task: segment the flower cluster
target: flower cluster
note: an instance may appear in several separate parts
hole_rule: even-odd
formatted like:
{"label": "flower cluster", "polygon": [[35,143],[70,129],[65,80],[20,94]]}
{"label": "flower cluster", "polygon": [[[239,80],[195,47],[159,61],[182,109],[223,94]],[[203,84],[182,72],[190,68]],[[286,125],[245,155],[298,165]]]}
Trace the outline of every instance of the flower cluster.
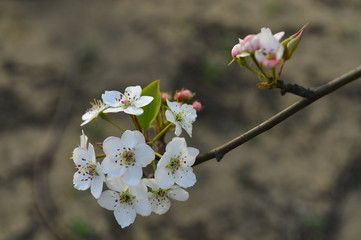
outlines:
{"label": "flower cluster", "polygon": [[[262,81],[258,86],[261,88],[271,88],[278,87],[278,81],[282,72],[285,62],[290,59],[297,47],[301,39],[302,34],[306,26],[305,24],[297,33],[282,41],[281,40],[285,33],[283,31],[273,34],[269,28],[262,28],[260,33],[248,35],[243,39],[239,39],[239,43],[232,48],[231,53],[233,59],[231,62],[237,61],[241,67],[245,67],[254,73],[257,74]],[[255,67],[252,66],[254,63]]]}
{"label": "flower cluster", "polygon": [[[89,123],[99,116],[116,126],[122,133],[120,137],[113,136],[107,137],[100,146],[102,153],[97,155],[93,146],[83,132],[80,138],[80,146],[74,149],[72,157],[77,170],[74,175],[73,180],[74,187],[79,190],[86,190],[90,188],[92,194],[103,208],[113,211],[118,224],[123,228],[128,226],[134,222],[137,214],[147,216],[153,212],[157,214],[164,214],[170,209],[171,200],[184,201],[188,199],[189,195],[185,189],[193,186],[196,182],[196,177],[193,171],[192,167],[199,152],[196,148],[188,147],[185,138],[179,137],[184,129],[192,137],[192,125],[196,119],[198,111],[202,110],[202,105],[196,101],[194,107],[186,102],[195,95],[188,90],[182,90],[174,95],[174,101],[169,97],[163,98],[164,94],[159,92],[159,82],[155,81],[144,89],[139,86],[134,86],[126,88],[124,93],[116,91],[106,91],[102,96],[102,101],[95,100],[91,108],[82,116],[83,122],[81,126]],[[131,115],[136,130],[125,130],[108,118],[107,113],[123,112]],[[164,141],[164,135],[174,128],[176,136],[167,145]],[[148,164],[153,166],[153,173],[146,172]],[[158,150],[158,146],[162,144],[165,146],[163,151]],[[97,162],[97,158],[103,158],[102,162]],[[107,188],[103,191],[104,182]],[[155,135],[151,140],[149,135]]]}

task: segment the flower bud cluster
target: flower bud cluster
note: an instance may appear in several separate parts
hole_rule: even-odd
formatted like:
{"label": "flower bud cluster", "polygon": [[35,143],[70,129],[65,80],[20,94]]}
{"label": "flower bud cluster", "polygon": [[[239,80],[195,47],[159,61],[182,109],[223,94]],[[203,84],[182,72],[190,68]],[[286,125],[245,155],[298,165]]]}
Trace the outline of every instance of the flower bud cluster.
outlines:
{"label": "flower bud cluster", "polygon": [[[245,67],[257,75],[263,82],[257,85],[262,88],[272,88],[276,87],[286,61],[289,60],[296,49],[301,39],[302,34],[306,25],[295,34],[281,42],[281,40],[285,33],[283,31],[273,34],[269,28],[262,28],[260,33],[248,35],[243,39],[239,39],[239,43],[232,48],[231,53],[233,59],[231,62],[237,61],[241,67]],[[252,66],[254,62],[255,67]]]}
{"label": "flower bud cluster", "polygon": [[[83,132],[80,138],[80,146],[75,148],[72,156],[76,169],[73,179],[74,187],[79,190],[91,189],[91,194],[96,198],[100,206],[112,211],[119,225],[123,228],[128,226],[134,222],[137,214],[144,216],[148,216],[153,212],[157,214],[165,214],[171,206],[171,200],[186,201],[190,196],[185,189],[192,186],[197,182],[192,167],[199,152],[198,149],[187,146],[185,138],[179,137],[183,129],[192,137],[192,125],[197,116],[196,112],[202,108],[199,102],[195,102],[193,106],[180,101],[190,100],[195,94],[187,90],[178,91],[174,97],[176,101],[171,102],[168,94],[158,92],[151,96],[143,96],[141,86],[133,86],[125,89],[124,93],[116,91],[106,91],[102,96],[102,101],[96,99],[91,108],[82,116],[83,122],[81,126],[87,124],[99,116],[113,124],[116,124],[107,117],[108,113],[124,112],[131,115],[136,130],[126,130],[118,126],[122,133],[120,137],[116,136],[107,137],[100,146],[102,153],[97,155],[93,145],[88,142],[88,138]],[[157,113],[158,115],[152,125],[153,131],[140,127],[139,117],[144,114],[151,115],[153,110],[148,110],[144,107],[154,103],[156,107],[156,100],[161,104]],[[159,153],[154,143],[161,140],[165,133],[175,128],[175,136],[169,143],[165,144],[165,151]],[[153,173],[146,173],[145,168],[149,165],[153,166]],[[156,134],[152,140],[148,139],[152,133]],[[100,163],[97,158],[104,158]],[[107,188],[103,190],[104,182]]]}

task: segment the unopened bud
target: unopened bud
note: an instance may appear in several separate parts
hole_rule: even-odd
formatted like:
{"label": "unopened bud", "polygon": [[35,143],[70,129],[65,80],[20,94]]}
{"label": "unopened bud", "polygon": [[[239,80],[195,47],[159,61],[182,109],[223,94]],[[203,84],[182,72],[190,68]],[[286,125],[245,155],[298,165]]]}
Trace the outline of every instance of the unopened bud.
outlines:
{"label": "unopened bud", "polygon": [[308,24],[305,24],[297,33],[284,40],[282,43],[285,49],[283,56],[284,61],[290,59],[294,52],[297,48],[302,36],[304,30]]}
{"label": "unopened bud", "polygon": [[175,93],[174,98],[175,100],[179,102],[183,102],[191,99],[195,94],[190,91],[191,90],[185,89],[187,90],[183,90]]}
{"label": "unopened bud", "polygon": [[202,104],[198,101],[194,101],[192,105],[194,109],[198,112],[200,112],[203,108]]}
{"label": "unopened bud", "polygon": [[161,97],[162,101],[166,102],[166,100],[171,100],[171,99],[170,95],[166,92],[162,92],[161,95]]}

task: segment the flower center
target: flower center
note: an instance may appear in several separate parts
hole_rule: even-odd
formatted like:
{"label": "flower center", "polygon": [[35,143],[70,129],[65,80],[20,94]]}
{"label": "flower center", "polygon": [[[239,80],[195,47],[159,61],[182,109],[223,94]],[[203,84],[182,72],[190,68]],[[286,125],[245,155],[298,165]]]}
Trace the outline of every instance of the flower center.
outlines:
{"label": "flower center", "polygon": [[179,113],[175,115],[175,120],[178,122],[182,122],[182,121],[184,117],[183,116],[183,112],[181,113]]}
{"label": "flower center", "polygon": [[130,194],[128,189],[122,193],[120,193],[120,195],[119,202],[122,203],[128,204],[130,205],[132,204],[132,200],[135,199],[135,196],[134,196]]}
{"label": "flower center", "polygon": [[178,157],[173,157],[175,158],[171,158],[170,163],[167,165],[165,166],[169,169],[174,173],[175,171],[179,169],[181,165],[180,162],[180,161]]}
{"label": "flower center", "polygon": [[127,150],[129,151],[124,151],[121,156],[121,160],[125,165],[129,165],[134,163],[136,162],[135,155],[133,151]]}
{"label": "flower center", "polygon": [[91,180],[96,176],[100,176],[99,175],[96,170],[96,165],[94,164],[87,164],[81,167],[80,165],[76,166],[78,167],[78,172],[83,175],[83,177],[82,181],[88,181],[88,179]]}

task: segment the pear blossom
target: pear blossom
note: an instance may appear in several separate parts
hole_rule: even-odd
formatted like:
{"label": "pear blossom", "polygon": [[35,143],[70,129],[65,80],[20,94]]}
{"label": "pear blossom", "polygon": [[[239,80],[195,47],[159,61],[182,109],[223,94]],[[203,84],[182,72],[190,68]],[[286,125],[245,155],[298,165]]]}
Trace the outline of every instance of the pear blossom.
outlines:
{"label": "pear blossom", "polygon": [[151,205],[147,197],[147,188],[141,181],[138,185],[132,186],[127,186],[122,178],[108,178],[106,182],[107,186],[110,189],[103,192],[97,201],[98,201],[99,205],[108,210],[114,211],[114,215],[119,225],[123,228],[127,227],[134,222],[137,214],[144,216],[149,216],[152,210]]}
{"label": "pear blossom", "polygon": [[93,100],[95,101],[91,103],[92,107],[89,109],[88,109],[86,113],[82,115],[82,119],[84,122],[79,126],[82,126],[90,122],[94,119],[98,117],[98,115],[104,111],[108,106],[101,101],[99,100]]}
{"label": "pear blossom", "polygon": [[114,137],[109,137],[104,140],[103,145],[103,150],[106,155],[101,165],[104,173],[108,174],[108,177],[117,177],[122,176],[126,184],[133,186],[139,184],[142,176],[142,168],[148,165],[155,157],[154,150],[150,146],[146,144],[145,139],[141,132],[137,131],[132,131],[128,130],[123,133],[122,138]]}
{"label": "pear blossom", "polygon": [[182,188],[176,185],[174,185],[167,189],[161,189],[153,177],[152,179],[142,179],[143,183],[151,189],[148,193],[148,198],[150,202],[152,209],[153,212],[159,215],[166,213],[169,209],[171,205],[171,202],[169,198],[180,201],[186,201],[189,197],[189,193]]}
{"label": "pear blossom", "polygon": [[167,100],[167,104],[170,110],[166,110],[165,115],[167,120],[172,123],[175,124],[176,129],[175,130],[175,135],[178,136],[182,133],[182,128],[187,132],[189,136],[192,136],[192,124],[196,119],[197,116],[196,111],[192,105],[186,104],[182,104],[175,102],[171,102]]}
{"label": "pear blossom", "polygon": [[81,141],[80,147],[75,148],[73,152],[73,160],[76,166],[77,170],[73,177],[73,183],[75,188],[79,190],[86,190],[91,188],[91,192],[94,197],[99,198],[103,188],[103,182],[105,181],[105,177],[102,171],[100,164],[96,162],[96,158],[94,148],[91,143],[87,144],[87,137],[83,132],[80,138],[80,143]]}
{"label": "pear blossom", "polygon": [[165,153],[161,158],[157,164],[157,168],[155,172],[155,179],[160,188],[167,189],[176,183],[180,186],[186,188],[193,186],[196,182],[196,177],[191,166],[194,164],[196,157],[199,153],[198,149],[191,147],[187,147],[186,142],[184,138],[174,137],[172,141],[167,144]]}
{"label": "pear blossom", "polygon": [[152,102],[154,98],[150,96],[141,96],[142,90],[141,86],[131,86],[126,88],[124,94],[120,92],[116,91],[106,91],[102,96],[102,101],[111,107],[103,111],[106,113],[111,113],[124,111],[125,113],[135,115],[140,115],[145,111],[141,108]]}
{"label": "pear blossom", "polygon": [[280,39],[284,36],[284,32],[280,32],[274,35],[272,35],[271,29],[267,28],[262,28],[261,31],[262,32],[257,35],[258,37],[259,45],[259,49],[255,51],[255,56],[256,60],[264,66],[270,68],[272,68],[276,66],[282,59],[284,50],[284,46],[280,43]]}
{"label": "pear blossom", "polygon": [[203,105],[198,101],[194,101],[192,104],[193,108],[197,111],[195,112],[199,112],[203,109]]}

